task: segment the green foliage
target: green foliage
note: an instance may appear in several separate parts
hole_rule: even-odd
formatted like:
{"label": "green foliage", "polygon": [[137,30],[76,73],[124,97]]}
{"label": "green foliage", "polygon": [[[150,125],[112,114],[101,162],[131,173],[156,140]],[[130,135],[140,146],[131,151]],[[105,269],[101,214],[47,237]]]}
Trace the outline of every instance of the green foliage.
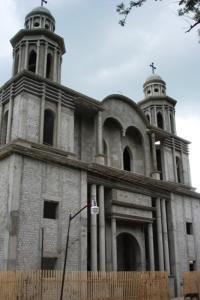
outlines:
{"label": "green foliage", "polygon": [[[186,32],[188,32],[196,26],[200,24],[200,0],[179,0],[178,4],[180,8],[179,7],[178,12],[179,16],[187,16],[191,19],[193,23],[192,24]],[[127,17],[134,7],[135,8],[140,7],[148,0],[139,0],[135,1],[129,1],[129,3],[127,7],[123,2],[117,5],[116,11],[122,16],[122,18],[119,22],[120,26],[125,26]],[[156,0],[155,0],[153,1],[158,1]]]}

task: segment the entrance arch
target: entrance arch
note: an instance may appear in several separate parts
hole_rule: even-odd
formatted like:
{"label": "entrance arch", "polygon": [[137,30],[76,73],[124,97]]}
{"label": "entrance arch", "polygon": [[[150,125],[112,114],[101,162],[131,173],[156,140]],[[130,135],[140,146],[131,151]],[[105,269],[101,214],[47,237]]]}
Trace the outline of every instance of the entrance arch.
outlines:
{"label": "entrance arch", "polygon": [[131,234],[127,233],[122,233],[117,236],[117,267],[118,271],[141,271],[142,262],[141,261],[141,254],[140,247],[137,241]]}

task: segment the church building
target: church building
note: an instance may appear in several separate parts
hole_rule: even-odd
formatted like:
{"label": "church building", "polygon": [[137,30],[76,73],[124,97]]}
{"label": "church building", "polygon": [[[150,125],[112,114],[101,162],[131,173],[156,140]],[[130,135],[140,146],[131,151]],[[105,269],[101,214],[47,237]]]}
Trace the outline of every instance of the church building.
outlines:
{"label": "church building", "polygon": [[[11,39],[13,50],[13,67],[12,76],[0,89],[0,270],[43,269],[63,269],[69,214],[75,214],[85,207],[71,222],[68,247],[67,270],[118,271],[133,271],[158,270],[168,272],[171,284],[175,289],[177,295],[181,290],[182,272],[200,270],[200,196],[191,185],[188,141],[176,135],[175,100],[167,95],[166,83],[160,76],[153,74],[143,83],[144,98],[138,102],[119,94],[111,94],[101,101],[89,97],[61,84],[61,72],[62,58],[65,52],[64,39],[55,33],[55,19],[48,9],[42,6],[34,9],[26,15],[24,28]],[[99,214],[91,214],[91,206],[95,203],[99,208]]]}

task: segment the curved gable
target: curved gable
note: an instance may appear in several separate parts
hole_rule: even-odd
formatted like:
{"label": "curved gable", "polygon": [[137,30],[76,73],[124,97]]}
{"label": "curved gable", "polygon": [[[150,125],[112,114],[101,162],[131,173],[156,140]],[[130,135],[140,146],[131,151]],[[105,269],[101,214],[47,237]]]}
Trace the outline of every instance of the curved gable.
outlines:
{"label": "curved gable", "polygon": [[137,104],[131,99],[123,95],[117,94],[112,94],[108,96],[102,100],[101,104],[104,105],[104,103],[110,100],[115,100],[115,99],[123,102],[129,105],[134,109],[132,110],[135,110],[141,118],[145,124],[147,126],[148,126],[148,122],[143,112]]}

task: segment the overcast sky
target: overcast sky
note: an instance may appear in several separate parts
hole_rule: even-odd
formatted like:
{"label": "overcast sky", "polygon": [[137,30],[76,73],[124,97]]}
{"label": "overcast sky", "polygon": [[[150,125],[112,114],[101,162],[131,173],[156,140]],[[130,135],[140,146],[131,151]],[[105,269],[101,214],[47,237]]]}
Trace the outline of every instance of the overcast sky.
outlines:
{"label": "overcast sky", "polygon": [[[178,135],[191,141],[190,150],[191,171],[193,186],[200,190],[199,170],[200,166],[200,157],[199,152],[200,144],[200,46],[198,34],[196,29],[186,34],[186,30],[191,23],[189,19],[178,17],[175,1],[166,0],[153,2],[149,0],[142,8],[137,9],[129,16],[127,24],[124,28],[118,25],[119,17],[116,12],[116,5],[122,0],[48,0],[47,8],[51,11],[56,19],[56,33],[62,36],[65,40],[67,52],[63,57],[62,74],[62,84],[95,98],[100,101],[109,94],[118,93],[125,95],[137,102],[143,98],[143,82],[152,73],[148,65],[153,61],[157,67],[156,71],[167,83],[167,94],[178,101],[176,108],[176,118]],[[9,41],[12,36],[24,26],[24,20],[27,13],[34,8],[40,5],[40,0],[8,0],[1,1],[0,20],[1,24],[0,39],[1,46],[0,57],[0,87],[10,78],[12,65],[12,51]]]}

